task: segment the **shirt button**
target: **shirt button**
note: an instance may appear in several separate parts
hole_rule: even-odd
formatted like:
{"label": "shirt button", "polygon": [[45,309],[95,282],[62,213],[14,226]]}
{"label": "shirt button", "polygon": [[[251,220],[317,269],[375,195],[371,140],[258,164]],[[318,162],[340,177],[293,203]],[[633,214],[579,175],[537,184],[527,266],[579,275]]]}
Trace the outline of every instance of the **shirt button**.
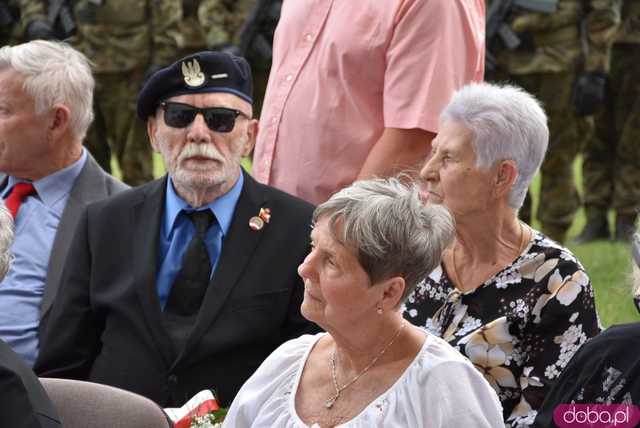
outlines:
{"label": "shirt button", "polygon": [[289,75],[285,75],[287,76],[285,77],[287,81],[291,81],[293,79],[293,75],[291,74],[287,74]]}
{"label": "shirt button", "polygon": [[307,33],[304,38],[308,42],[312,41],[313,37],[314,36],[310,33]]}
{"label": "shirt button", "polygon": [[263,163],[263,167],[266,169],[270,168],[269,167],[269,161],[267,160],[266,159]]}
{"label": "shirt button", "polygon": [[271,118],[271,123],[274,124],[277,122],[277,116],[276,118],[275,116]]}

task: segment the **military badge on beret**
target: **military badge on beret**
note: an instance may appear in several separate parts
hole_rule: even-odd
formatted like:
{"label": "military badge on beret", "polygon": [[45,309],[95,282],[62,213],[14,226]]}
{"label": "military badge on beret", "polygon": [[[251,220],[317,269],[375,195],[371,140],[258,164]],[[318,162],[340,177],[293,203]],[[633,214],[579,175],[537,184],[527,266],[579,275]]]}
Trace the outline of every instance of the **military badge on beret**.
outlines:
{"label": "military badge on beret", "polygon": [[185,83],[190,87],[198,87],[202,86],[205,82],[205,74],[201,70],[200,65],[195,57],[191,62],[187,61],[182,63],[182,72]]}

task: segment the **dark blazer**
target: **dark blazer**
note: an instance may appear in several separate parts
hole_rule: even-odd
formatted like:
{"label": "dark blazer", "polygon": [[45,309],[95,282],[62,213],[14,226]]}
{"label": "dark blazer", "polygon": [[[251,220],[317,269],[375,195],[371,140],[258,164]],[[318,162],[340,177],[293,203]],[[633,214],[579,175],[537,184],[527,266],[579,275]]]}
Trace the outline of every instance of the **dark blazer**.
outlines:
{"label": "dark blazer", "polygon": [[[72,188],[60,221],[58,225],[49,260],[43,298],[40,310],[41,319],[46,316],[50,309],[60,285],[62,270],[74,235],[75,229],[82,213],[88,204],[98,201],[129,187],[104,171],[87,151],[87,159]],[[0,172],[0,183],[5,183],[6,175]]]}
{"label": "dark blazer", "polygon": [[58,414],[35,374],[11,348],[4,342],[0,340],[0,425],[13,428],[59,428],[61,424]]}
{"label": "dark blazer", "polygon": [[[176,349],[164,325],[155,280],[158,267],[159,233],[165,198],[166,177],[89,206],[80,221],[62,280],[63,284],[49,320],[41,328],[41,347],[35,370],[41,376],[77,378],[120,387],[147,396],[162,406],[179,406],[200,390],[214,388],[222,405],[228,406],[243,383],[278,345],[303,333],[316,331],[318,327],[302,318],[299,309],[303,295],[303,285],[296,269],[308,252],[312,206],[302,200],[258,183],[245,173],[245,181],[217,267],[206,293],[201,310],[183,349]],[[256,232],[249,227],[250,218],[258,215],[261,207],[271,209],[271,221]]]}

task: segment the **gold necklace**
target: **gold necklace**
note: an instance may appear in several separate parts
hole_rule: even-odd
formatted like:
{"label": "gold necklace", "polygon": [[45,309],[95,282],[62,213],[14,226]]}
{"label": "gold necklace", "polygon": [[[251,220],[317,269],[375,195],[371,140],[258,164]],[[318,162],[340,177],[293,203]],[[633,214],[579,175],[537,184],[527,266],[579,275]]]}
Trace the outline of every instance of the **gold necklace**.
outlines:
{"label": "gold necklace", "polygon": [[403,321],[400,327],[389,342],[372,360],[364,369],[348,382],[342,386],[338,386],[336,371],[336,363],[335,359],[336,355],[336,350],[334,349],[331,354],[330,359],[331,374],[332,380],[335,390],[335,394],[327,399],[324,404],[325,408],[331,409],[339,397],[342,391],[350,386],[358,380],[363,375],[376,364],[376,363],[394,342],[400,334],[406,323]]}
{"label": "gold necklace", "polygon": [[[518,221],[520,228],[520,241],[518,249],[518,256],[522,253],[526,244],[526,240],[525,238],[527,234],[525,232],[525,227],[522,221]],[[454,247],[452,251],[452,269],[455,279],[455,281],[461,288],[462,284],[458,274],[457,267],[455,259],[455,252],[458,247]]]}

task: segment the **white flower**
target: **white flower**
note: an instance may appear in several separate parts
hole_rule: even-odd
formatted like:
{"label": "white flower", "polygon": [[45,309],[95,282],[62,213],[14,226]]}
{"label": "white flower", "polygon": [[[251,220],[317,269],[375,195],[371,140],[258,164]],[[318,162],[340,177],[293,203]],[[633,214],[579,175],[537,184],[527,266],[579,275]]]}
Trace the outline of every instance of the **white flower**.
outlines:
{"label": "white flower", "polygon": [[[571,277],[563,278],[557,268],[552,275],[548,278],[547,288],[550,294],[542,294],[536,303],[531,313],[535,316],[534,323],[540,323],[541,319],[540,315],[543,308],[551,299],[555,298],[561,305],[568,306],[574,301],[585,285],[589,283],[587,275],[581,270],[576,271]],[[536,277],[538,276],[538,272],[536,272]],[[545,266],[543,265],[539,270]]]}
{"label": "white flower", "polygon": [[487,324],[459,341],[458,345],[464,345],[465,354],[478,370],[482,372],[487,380],[498,393],[502,387],[508,387],[513,388],[517,387],[516,379],[511,371],[504,367],[507,360],[513,351],[512,337],[509,332],[508,323],[506,317],[501,317]]}
{"label": "white flower", "polygon": [[523,390],[529,386],[542,387],[543,385],[537,376],[530,376],[531,371],[532,373],[533,368],[532,366],[528,366],[523,368],[523,373],[520,379],[520,385]]}
{"label": "white flower", "polygon": [[479,328],[482,326],[482,321],[478,319],[474,318],[470,316],[466,316],[463,321],[461,328],[455,333],[458,336],[463,336],[470,332]]}

